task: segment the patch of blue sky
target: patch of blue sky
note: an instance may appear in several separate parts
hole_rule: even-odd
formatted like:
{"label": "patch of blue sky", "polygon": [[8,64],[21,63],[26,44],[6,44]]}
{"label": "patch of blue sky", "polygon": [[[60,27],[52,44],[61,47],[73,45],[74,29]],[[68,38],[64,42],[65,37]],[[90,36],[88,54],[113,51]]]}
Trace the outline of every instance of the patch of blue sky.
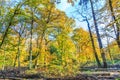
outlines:
{"label": "patch of blue sky", "polygon": [[[77,12],[77,14],[75,13],[72,13],[76,11],[76,7],[77,9],[81,7],[78,6],[79,0],[77,0],[77,3],[76,1],[73,7],[69,2],[68,4],[67,0],[61,0],[61,3],[57,4],[56,3],[56,7],[62,11],[64,11],[68,17],[74,17],[75,19],[76,26],[74,27],[81,27],[85,29],[86,30],[88,30],[86,22],[83,21],[83,22],[78,21],[83,19],[82,18]],[[105,4],[105,1],[107,0],[102,0],[98,1],[95,5],[94,3],[94,9],[97,10],[101,9]],[[89,9],[83,10],[85,12],[86,16],[91,16],[90,12],[91,14],[91,11],[89,7],[87,8]],[[93,24],[93,21],[91,20],[88,21],[92,24]],[[77,19],[76,18],[76,17],[80,19],[79,20]],[[87,4],[90,5],[90,3]]]}
{"label": "patch of blue sky", "polygon": [[[59,10],[64,11],[68,17],[72,17],[73,18],[73,17],[76,17],[76,16],[74,16],[75,13],[72,13],[76,11],[76,8],[78,6],[78,1],[77,2],[75,2],[74,6],[72,6],[73,5],[67,2],[67,0],[61,0],[61,3],[58,4],[56,4],[56,6]],[[81,22],[76,19],[75,19],[76,26],[74,26],[78,28],[78,27],[81,27],[84,28],[85,30],[87,30],[87,25],[86,22]],[[81,18],[81,17],[78,17]],[[78,16],[78,15],[77,16]]]}

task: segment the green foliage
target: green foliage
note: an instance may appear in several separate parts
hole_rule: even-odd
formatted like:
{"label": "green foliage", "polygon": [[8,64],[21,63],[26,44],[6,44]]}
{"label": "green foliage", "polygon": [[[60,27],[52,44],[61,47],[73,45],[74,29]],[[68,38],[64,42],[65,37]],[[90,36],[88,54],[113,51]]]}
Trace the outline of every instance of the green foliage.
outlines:
{"label": "green foliage", "polygon": [[55,46],[51,45],[50,48],[50,53],[53,54],[53,53],[57,53],[57,48]]}

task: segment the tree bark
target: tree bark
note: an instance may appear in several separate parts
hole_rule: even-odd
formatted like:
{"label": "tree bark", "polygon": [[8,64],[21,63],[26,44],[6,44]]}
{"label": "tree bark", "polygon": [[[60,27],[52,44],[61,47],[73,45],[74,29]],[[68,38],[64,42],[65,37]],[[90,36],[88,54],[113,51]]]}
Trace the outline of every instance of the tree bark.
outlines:
{"label": "tree bark", "polygon": [[94,41],[91,29],[88,21],[86,17],[86,20],[88,28],[91,41],[93,49],[94,54],[98,67],[101,67],[101,65],[100,61],[98,57],[98,55],[96,51]]}
{"label": "tree bark", "polygon": [[12,16],[11,16],[7,26],[6,25],[6,29],[3,35],[3,36],[2,40],[0,44],[0,48],[1,48],[3,44],[8,33],[10,27],[12,23],[14,16],[16,16],[18,14],[17,11],[22,5],[21,4],[21,3],[16,6],[18,7],[16,7],[14,12]]}
{"label": "tree bark", "polygon": [[19,34],[18,47],[18,56],[17,54],[18,62],[18,68],[20,72],[20,36],[21,38],[20,34]]}
{"label": "tree bark", "polygon": [[37,68],[38,63],[38,59],[37,58],[40,54],[40,50],[39,41],[39,36],[40,38],[39,34],[36,41],[37,49],[39,49],[36,53],[35,62],[34,68]]}
{"label": "tree bark", "polygon": [[[116,22],[116,29],[114,24],[113,23],[114,32],[115,30],[116,40],[117,44],[120,49],[120,28],[118,24],[118,22]],[[112,2],[113,1],[109,0],[109,5],[111,13],[112,19],[112,21],[116,21],[116,19],[113,8],[112,3]]]}
{"label": "tree bark", "polygon": [[5,70],[5,66],[6,60],[6,54],[5,50],[6,52],[5,47],[4,45],[4,59],[3,66],[3,70]]}
{"label": "tree bark", "polygon": [[90,4],[91,6],[93,19],[96,32],[98,41],[101,54],[101,55],[103,62],[103,68],[107,68],[107,64],[105,54],[103,48],[102,42],[100,36],[98,26],[96,20],[95,14],[93,6],[93,4],[92,0],[90,0]]}
{"label": "tree bark", "polygon": [[[32,36],[33,32],[32,34],[33,26],[33,12],[32,12],[31,16],[32,14],[31,26],[30,35],[31,33],[30,37],[31,35],[30,39],[30,43],[29,54],[29,69],[32,69]],[[30,10],[33,11],[32,9]]]}

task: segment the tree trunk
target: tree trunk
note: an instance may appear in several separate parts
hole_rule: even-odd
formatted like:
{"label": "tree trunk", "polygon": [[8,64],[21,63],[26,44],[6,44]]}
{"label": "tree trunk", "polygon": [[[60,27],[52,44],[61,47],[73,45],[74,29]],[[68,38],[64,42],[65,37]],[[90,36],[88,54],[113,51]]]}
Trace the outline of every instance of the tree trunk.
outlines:
{"label": "tree trunk", "polygon": [[94,41],[91,29],[88,21],[86,17],[86,20],[88,28],[91,41],[93,49],[94,54],[98,67],[101,67],[101,65],[100,61],[98,57],[98,55],[96,51]]}
{"label": "tree trunk", "polygon": [[15,9],[14,14],[11,16],[9,21],[8,22],[8,26],[7,24],[6,29],[3,35],[3,36],[2,40],[0,44],[0,48],[1,48],[3,44],[8,33],[10,27],[12,23],[14,16],[18,15],[17,14],[17,11],[21,6],[19,3]]}
{"label": "tree trunk", "polygon": [[[16,62],[18,59],[18,67],[20,72],[20,49],[21,39],[21,35],[23,35],[19,32],[17,32],[18,34],[18,47],[17,52],[14,63],[14,67],[16,66]],[[21,28],[22,28],[22,27],[21,26]],[[20,30],[21,32],[21,29]]]}
{"label": "tree trunk", "polygon": [[[37,43],[37,48],[40,50],[35,53],[37,53],[35,63],[35,67],[36,67],[38,63],[39,66],[38,61],[38,60],[40,56],[40,54],[43,52],[41,51],[43,46],[42,47],[44,38],[45,32],[47,30],[44,29],[41,35],[41,38],[40,35],[38,36]],[[39,41],[39,36],[40,38],[40,44]],[[45,64],[45,60],[44,58],[44,62]]]}
{"label": "tree trunk", "polygon": [[17,57],[17,53],[16,56],[14,60],[14,64],[13,67],[17,66],[16,65]]}
{"label": "tree trunk", "polygon": [[[116,40],[117,44],[120,49],[120,28],[118,24],[118,23],[117,21],[115,26],[113,23],[114,32],[115,30]],[[116,19],[112,5],[112,1],[110,0],[109,1],[109,5],[111,13],[112,19],[112,21],[116,21]],[[115,27],[116,25],[116,29]]]}
{"label": "tree trunk", "polygon": [[6,57],[5,46],[4,48],[4,59],[3,66],[3,70],[5,70],[5,69]]}
{"label": "tree trunk", "polygon": [[34,68],[37,68],[38,62],[37,56],[38,57],[40,53],[40,51],[39,50],[40,50],[39,41],[39,36],[40,38],[39,34],[36,41],[37,49],[39,49],[38,52],[37,50],[36,55],[35,59],[36,57],[35,62]]}
{"label": "tree trunk", "polygon": [[[33,24],[33,12],[32,12],[32,17],[31,24],[31,28],[30,35],[31,33],[30,42],[29,55],[29,69],[32,69],[32,36]],[[34,10],[30,10],[32,11],[33,11]]]}
{"label": "tree trunk", "polygon": [[17,54],[18,62],[18,68],[20,72],[20,33],[19,35],[18,46],[18,56]]}
{"label": "tree trunk", "polygon": [[101,54],[101,55],[103,62],[103,68],[107,68],[107,64],[105,54],[103,48],[102,42],[100,37],[99,30],[97,24],[95,15],[94,11],[93,4],[92,0],[90,0],[90,1],[92,12],[93,19],[96,32],[98,41]]}

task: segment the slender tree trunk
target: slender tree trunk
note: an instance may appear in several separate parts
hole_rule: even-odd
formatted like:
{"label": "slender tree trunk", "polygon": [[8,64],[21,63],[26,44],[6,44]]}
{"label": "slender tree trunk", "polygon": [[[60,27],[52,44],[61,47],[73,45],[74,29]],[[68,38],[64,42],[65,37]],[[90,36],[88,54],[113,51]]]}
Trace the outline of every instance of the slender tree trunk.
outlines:
{"label": "slender tree trunk", "polygon": [[3,35],[3,36],[2,40],[0,44],[0,48],[1,48],[3,44],[8,33],[10,27],[12,23],[12,18],[13,20],[14,14],[11,18],[10,22],[9,22],[7,27]]}
{"label": "slender tree trunk", "polygon": [[[40,40],[40,44],[39,41],[39,39],[40,35],[37,40],[37,46],[39,47],[36,47],[40,50],[37,52],[35,63],[35,68],[38,63],[38,60],[40,56],[40,55],[42,52],[41,53],[43,42],[43,41],[45,33],[45,29],[44,29],[41,36]],[[43,60],[45,61],[45,59]],[[45,64],[45,62],[43,63]]]}
{"label": "slender tree trunk", "polygon": [[103,67],[106,68],[107,68],[107,64],[105,54],[103,48],[102,42],[100,37],[99,30],[97,24],[95,15],[94,11],[93,4],[92,0],[90,0],[90,1],[92,12],[93,19],[94,23],[97,36],[98,41],[101,54],[101,55],[103,62]]}
{"label": "slender tree trunk", "polygon": [[13,67],[17,66],[16,65],[17,57],[17,53],[16,56],[14,60],[15,60],[14,63]]}
{"label": "slender tree trunk", "polygon": [[[30,35],[31,33],[30,42],[29,55],[29,69],[32,69],[32,36],[33,32],[32,34],[33,26],[33,12],[32,13],[32,17],[31,24],[31,28]],[[32,11],[34,10],[30,10]]]}
{"label": "slender tree trunk", "polygon": [[37,60],[36,58],[34,68],[37,69],[38,65],[37,67],[38,63],[37,65],[38,61],[38,58]]}
{"label": "slender tree trunk", "polygon": [[8,33],[10,27],[12,23],[14,16],[18,15],[17,14],[17,10],[23,5],[20,4],[19,3],[15,9],[14,14],[10,17],[7,27],[6,25],[6,29],[3,35],[3,36],[2,40],[0,44],[0,48],[1,48],[3,44]]}
{"label": "slender tree trunk", "polygon": [[4,59],[3,66],[3,70],[5,70],[5,69],[6,57],[5,46],[4,48]]}
{"label": "slender tree trunk", "polygon": [[98,67],[101,67],[100,59],[99,61],[98,55],[96,51],[94,41],[91,29],[89,23],[89,22],[86,17],[86,20],[88,28],[91,41],[93,49],[94,54]]}
{"label": "slender tree trunk", "polygon": [[19,33],[18,40],[18,48],[17,53],[15,58],[14,65],[13,64],[14,68],[16,65],[16,61],[18,61],[18,67],[20,71],[20,42],[21,40],[20,39],[21,37]]}
{"label": "slender tree trunk", "polygon": [[[43,43],[44,38],[45,34],[45,30],[46,31],[44,28],[41,38],[41,42],[40,45],[41,43],[40,48],[40,53],[43,53],[41,51],[43,47],[44,44]],[[46,57],[44,52],[43,56],[44,60],[43,58],[44,62],[44,64],[43,62],[44,67],[46,67],[46,63],[45,58]]]}
{"label": "slender tree trunk", "polygon": [[20,39],[21,37],[19,33],[18,40],[18,50],[15,58],[14,65],[15,68],[16,64],[16,60],[18,63],[18,68],[20,72]]}
{"label": "slender tree trunk", "polygon": [[[119,48],[120,48],[120,28],[118,24],[118,23],[117,21],[115,26],[113,23],[113,26],[116,37],[116,41]],[[112,1],[110,0],[109,1],[109,5],[111,13],[112,19],[112,21],[116,21],[116,19],[112,5]],[[116,26],[116,29],[115,27]]]}
{"label": "slender tree trunk", "polygon": [[18,56],[17,54],[18,62],[18,68],[20,72],[20,33],[19,35],[18,46]]}
{"label": "slender tree trunk", "polygon": [[35,66],[33,67],[37,68],[38,63],[38,59],[36,58],[39,56],[40,52],[39,50],[40,50],[39,41],[39,35],[36,41],[37,49],[39,49],[36,53],[36,55]]}

